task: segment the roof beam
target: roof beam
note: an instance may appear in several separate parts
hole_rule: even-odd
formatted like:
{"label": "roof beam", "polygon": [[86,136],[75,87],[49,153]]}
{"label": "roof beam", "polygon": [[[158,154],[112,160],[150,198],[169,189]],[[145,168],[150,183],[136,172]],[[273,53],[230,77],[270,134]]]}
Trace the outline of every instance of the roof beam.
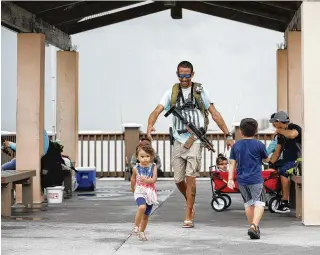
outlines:
{"label": "roof beam", "polygon": [[290,22],[290,21],[292,17],[291,13],[285,10],[278,10],[280,9],[273,10],[275,9],[269,6],[263,5],[257,2],[252,2],[248,1],[244,2],[240,1],[203,1],[204,3],[215,6],[221,7],[232,10],[247,14],[258,16],[264,18],[278,21],[286,23]]}
{"label": "roof beam", "polygon": [[58,26],[67,23],[77,22],[83,18],[96,14],[132,5],[144,1],[105,1],[97,2],[83,2],[83,4],[80,4],[74,8],[70,8],[65,10],[57,9],[47,12],[40,16],[48,22],[54,25]]}
{"label": "roof beam", "polygon": [[284,32],[287,26],[284,22],[282,22],[253,15],[241,12],[236,11],[231,9],[227,9],[219,6],[210,5],[202,2],[186,1],[181,2],[181,7],[189,10],[218,17],[235,21],[256,26],[281,32]]}
{"label": "roof beam", "polygon": [[47,43],[51,44],[63,50],[70,50],[72,46],[71,39],[69,35],[40,19],[31,13],[20,7],[11,2],[7,2],[1,1],[1,24],[4,26],[17,32],[32,33],[41,33],[45,35]]}
{"label": "roof beam", "polygon": [[266,5],[268,5],[277,8],[294,12],[298,9],[302,2],[303,1],[259,1],[259,3]]}
{"label": "roof beam", "polygon": [[136,7],[114,13],[90,19],[80,22],[66,26],[66,31],[70,34],[74,34],[83,32],[97,28],[117,23],[129,20],[140,17],[166,10],[170,8],[165,6],[160,2],[153,2],[147,4]]}
{"label": "roof beam", "polygon": [[61,8],[65,8],[70,5],[72,5],[79,2],[80,1],[15,1],[14,3],[22,8],[23,8],[28,11],[31,12],[36,15],[52,10]]}

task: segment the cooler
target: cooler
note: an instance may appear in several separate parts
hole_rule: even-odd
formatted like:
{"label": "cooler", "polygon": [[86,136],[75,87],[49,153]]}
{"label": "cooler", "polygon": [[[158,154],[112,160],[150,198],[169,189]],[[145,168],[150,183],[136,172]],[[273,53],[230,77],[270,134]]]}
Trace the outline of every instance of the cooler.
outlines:
{"label": "cooler", "polygon": [[78,185],[78,186],[76,190],[95,190],[96,186],[96,167],[77,167],[76,170],[76,178]]}

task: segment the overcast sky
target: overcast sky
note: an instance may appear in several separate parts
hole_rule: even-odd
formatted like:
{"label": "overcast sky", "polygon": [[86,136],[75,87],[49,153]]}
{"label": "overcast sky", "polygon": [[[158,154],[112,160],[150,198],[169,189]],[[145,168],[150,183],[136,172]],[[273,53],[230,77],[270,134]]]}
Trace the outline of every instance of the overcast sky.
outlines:
{"label": "overcast sky", "polygon": [[[77,45],[80,56],[79,71],[79,130],[120,131],[122,122],[141,123],[145,132],[148,116],[160,101],[162,94],[177,81],[175,74],[177,64],[183,60],[189,60],[194,65],[195,73],[194,80],[203,84],[208,90],[217,108],[230,126],[235,115],[236,122],[245,117],[268,118],[276,109],[276,56],[277,44],[283,42],[283,34],[273,31],[190,11],[183,10],[183,20],[171,20],[170,11],[166,11],[82,33],[72,36],[73,44]],[[16,34],[2,27],[1,36],[1,130],[15,131],[16,120],[17,42]],[[56,60],[51,47],[46,47],[45,102],[45,128],[50,131],[54,122],[52,102]],[[158,131],[167,132],[170,121],[162,115],[155,126]],[[211,122],[209,128],[216,129],[216,125]],[[240,102],[236,116],[235,112],[238,102]]]}

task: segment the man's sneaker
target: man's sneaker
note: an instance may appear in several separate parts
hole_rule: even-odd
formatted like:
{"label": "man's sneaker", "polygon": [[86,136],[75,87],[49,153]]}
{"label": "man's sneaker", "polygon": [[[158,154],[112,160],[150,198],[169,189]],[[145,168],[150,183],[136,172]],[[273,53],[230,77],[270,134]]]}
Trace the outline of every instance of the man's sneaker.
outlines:
{"label": "man's sneaker", "polygon": [[276,210],[275,208],[275,212],[280,213],[290,213],[290,208],[289,208],[287,203],[282,202],[282,204],[281,202]]}

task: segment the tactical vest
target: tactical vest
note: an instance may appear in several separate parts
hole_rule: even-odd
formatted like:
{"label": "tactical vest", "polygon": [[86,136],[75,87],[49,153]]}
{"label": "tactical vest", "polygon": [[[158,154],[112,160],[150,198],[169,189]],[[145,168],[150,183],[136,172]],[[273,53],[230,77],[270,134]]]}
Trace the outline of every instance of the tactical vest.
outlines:
{"label": "tactical vest", "polygon": [[[209,119],[208,117],[209,113],[208,112],[205,108],[201,95],[202,85],[199,83],[193,83],[191,91],[192,95],[194,98],[196,103],[196,107],[199,109],[202,114],[204,118],[204,122],[205,126],[204,128],[207,132],[208,125],[209,123]],[[177,83],[172,87],[171,102],[171,107],[176,105],[177,101],[180,91],[180,85],[181,84]],[[182,95],[181,95],[182,97],[184,96]]]}

